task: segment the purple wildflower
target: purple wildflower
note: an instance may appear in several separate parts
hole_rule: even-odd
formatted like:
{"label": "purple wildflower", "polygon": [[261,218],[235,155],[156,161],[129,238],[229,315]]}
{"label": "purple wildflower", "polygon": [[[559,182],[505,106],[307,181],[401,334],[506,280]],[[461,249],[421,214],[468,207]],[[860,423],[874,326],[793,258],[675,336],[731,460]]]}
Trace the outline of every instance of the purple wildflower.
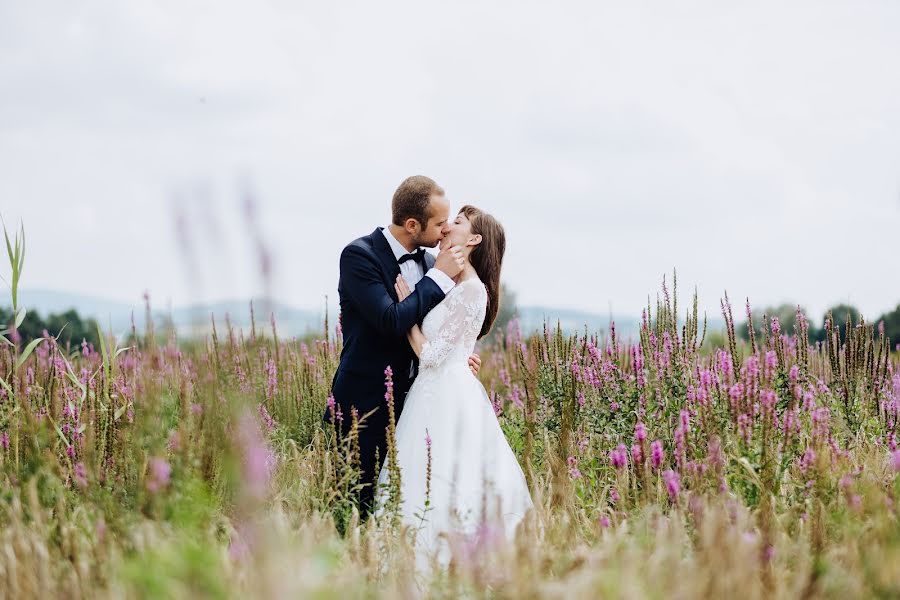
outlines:
{"label": "purple wildflower", "polygon": [[655,440],[651,445],[651,463],[654,470],[659,469],[663,462],[664,458],[664,453],[662,443],[660,440]]}
{"label": "purple wildflower", "polygon": [[170,482],[171,468],[169,464],[162,458],[155,457],[150,459],[149,464],[149,469],[148,478],[146,484],[147,488],[151,493],[155,493],[168,486]]}
{"label": "purple wildflower", "polygon": [[518,408],[523,408],[524,404],[521,398],[521,391],[518,385],[514,384],[510,393],[510,402]]}
{"label": "purple wildflower", "polygon": [[272,358],[265,363],[265,369],[267,374],[266,395],[267,400],[271,400],[276,395],[278,390],[277,369],[276,363]]}
{"label": "purple wildflower", "polygon": [[801,459],[800,464],[800,468],[801,472],[805,473],[809,468],[813,466],[816,460],[816,454],[815,450],[811,447],[807,447]]}
{"label": "purple wildflower", "polygon": [[84,465],[81,461],[75,465],[74,470],[74,481],[76,485],[80,488],[84,488],[88,485],[86,470]]}
{"label": "purple wildflower", "polygon": [[275,455],[262,435],[258,423],[250,414],[245,412],[239,419],[237,436],[242,457],[242,473],[245,491],[252,497],[261,499],[266,493],[275,464]]}
{"label": "purple wildflower", "polygon": [[645,425],[642,422],[638,421],[635,427],[635,440],[639,442],[645,441],[647,436],[646,429]]}
{"label": "purple wildflower", "polygon": [[666,488],[670,499],[673,503],[677,503],[678,495],[680,491],[680,478],[677,472],[670,469],[663,473],[663,478],[666,484]]}
{"label": "purple wildflower", "polygon": [[502,413],[502,400],[497,392],[492,392],[491,403],[495,416],[499,417]]}
{"label": "purple wildflower", "polygon": [[577,459],[573,456],[569,456],[567,460],[569,476],[573,479],[578,479],[582,477],[581,473],[577,466]]}
{"label": "purple wildflower", "polygon": [[637,443],[634,443],[631,448],[632,459],[634,464],[637,465],[643,464],[643,451],[641,445]]}
{"label": "purple wildflower", "polygon": [[258,409],[260,416],[268,431],[271,432],[275,429],[276,423],[267,410],[264,404],[260,403],[258,406]]}
{"label": "purple wildflower", "polygon": [[752,420],[751,416],[745,413],[743,413],[738,416],[738,428],[741,436],[746,444],[750,443],[752,432]]}
{"label": "purple wildflower", "polygon": [[759,358],[755,355],[751,355],[747,360],[745,364],[746,373],[749,379],[753,380],[757,378],[759,374]]}
{"label": "purple wildflower", "polygon": [[686,434],[690,432],[690,413],[686,410],[680,410],[680,420],[681,426]]}
{"label": "purple wildflower", "polygon": [[776,352],[772,351],[767,351],[765,357],[765,371],[764,375],[767,380],[771,380],[774,375],[775,370],[777,366],[777,356]]}
{"label": "purple wildflower", "polygon": [[389,401],[392,396],[393,392],[393,382],[392,378],[393,374],[392,368],[388,364],[384,372],[386,380],[385,381],[386,392],[385,393],[385,400]]}
{"label": "purple wildflower", "polygon": [[623,444],[619,444],[616,449],[612,450],[610,453],[610,460],[613,466],[617,469],[621,469],[625,467],[627,463],[627,447]]}
{"label": "purple wildflower", "polygon": [[731,375],[733,371],[733,367],[730,353],[723,350],[717,350],[716,354],[717,358],[717,368],[723,375],[727,377]]}

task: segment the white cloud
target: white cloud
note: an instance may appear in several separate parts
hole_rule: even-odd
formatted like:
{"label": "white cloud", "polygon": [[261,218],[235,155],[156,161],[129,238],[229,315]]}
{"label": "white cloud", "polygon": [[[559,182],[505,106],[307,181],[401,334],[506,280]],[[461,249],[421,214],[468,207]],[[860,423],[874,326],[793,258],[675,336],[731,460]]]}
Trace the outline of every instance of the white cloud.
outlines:
{"label": "white cloud", "polygon": [[[319,306],[325,293],[336,297],[337,257],[344,243],[386,221],[392,189],[409,173],[426,172],[443,184],[454,204],[481,203],[504,221],[510,242],[505,275],[524,303],[636,312],[665,274],[677,266],[682,289],[698,284],[703,302],[714,312],[722,289],[756,304],[799,301],[817,313],[836,301],[851,300],[873,315],[900,302],[900,287],[889,285],[900,217],[900,42],[900,6],[892,2],[798,2],[578,3],[464,2],[435,6],[416,3],[104,2],[7,3],[0,7],[0,210],[7,222],[24,217],[30,239],[25,284],[135,300],[144,289],[175,302],[246,295],[260,291],[253,244],[239,207],[240,182],[248,178],[259,201],[261,224],[275,259],[276,294],[298,306]],[[183,257],[173,223],[179,209],[189,221],[194,255]]]}

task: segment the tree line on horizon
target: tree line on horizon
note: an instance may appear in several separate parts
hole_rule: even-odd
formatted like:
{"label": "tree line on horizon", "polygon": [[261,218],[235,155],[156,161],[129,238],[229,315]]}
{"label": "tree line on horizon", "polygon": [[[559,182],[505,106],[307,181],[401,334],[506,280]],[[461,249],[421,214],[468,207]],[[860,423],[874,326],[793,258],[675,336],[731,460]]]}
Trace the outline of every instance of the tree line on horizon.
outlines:
{"label": "tree line on horizon", "polygon": [[[97,320],[90,318],[83,318],[74,308],[60,313],[50,313],[46,318],[42,318],[36,310],[28,310],[22,322],[17,329],[23,347],[33,340],[42,337],[46,334],[57,338],[61,347],[76,346],[85,341],[97,348],[99,343]],[[0,307],[0,321],[4,329],[10,328],[13,323],[13,312],[8,306]]]}
{"label": "tree line on horizon", "polygon": [[[861,322],[863,316],[855,306],[844,303],[832,307],[825,311],[821,324],[817,326],[810,322],[809,332],[810,340],[814,342],[823,342],[827,337],[825,322],[831,317],[834,326],[840,333],[842,341],[845,335],[845,326],[848,320],[855,326]],[[759,312],[754,310],[754,330],[757,336],[762,335],[762,329],[765,325],[762,315],[770,317],[777,317],[780,323],[782,332],[789,334],[793,333],[797,318],[798,306],[786,303],[776,306],[770,306]],[[878,327],[883,323],[885,335],[895,344],[900,343],[900,303],[894,309],[883,314],[874,320],[865,319],[866,323]],[[748,323],[745,319],[740,325],[737,332],[744,340],[749,339],[749,330]],[[809,321],[807,312],[802,306],[798,309]]]}

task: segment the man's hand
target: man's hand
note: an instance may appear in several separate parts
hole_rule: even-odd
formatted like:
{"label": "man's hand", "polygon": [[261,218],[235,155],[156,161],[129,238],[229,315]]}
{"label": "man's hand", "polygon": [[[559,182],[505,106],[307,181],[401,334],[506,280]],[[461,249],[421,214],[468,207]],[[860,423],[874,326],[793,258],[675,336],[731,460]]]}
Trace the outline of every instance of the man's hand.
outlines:
{"label": "man's hand", "polygon": [[480,357],[477,353],[473,354],[469,357],[468,364],[473,374],[477,377],[479,371],[481,367],[481,361]]}
{"label": "man's hand", "polygon": [[453,278],[457,276],[462,270],[465,264],[461,246],[451,246],[449,247],[442,247],[435,262],[435,268],[445,273],[448,277]]}

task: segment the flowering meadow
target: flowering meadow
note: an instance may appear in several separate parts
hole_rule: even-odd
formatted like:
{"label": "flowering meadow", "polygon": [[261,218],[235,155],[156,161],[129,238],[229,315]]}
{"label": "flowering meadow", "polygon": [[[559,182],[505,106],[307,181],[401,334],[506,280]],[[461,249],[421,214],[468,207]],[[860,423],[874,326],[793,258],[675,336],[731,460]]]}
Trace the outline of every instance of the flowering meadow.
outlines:
{"label": "flowering meadow", "polygon": [[[0,598],[163,597],[398,597],[853,598],[900,595],[899,454],[900,358],[876,323],[828,323],[826,342],[811,344],[802,313],[794,331],[783,331],[778,321],[721,300],[726,332],[707,332],[695,300],[680,314],[675,291],[664,284],[658,301],[644,310],[639,339],[619,339],[612,326],[608,335],[566,335],[549,324],[540,335],[523,336],[514,321],[479,349],[484,362],[480,377],[532,490],[537,509],[519,527],[514,543],[507,543],[488,523],[455,551],[450,570],[423,579],[415,574],[410,535],[388,517],[361,521],[352,502],[357,481],[354,430],[345,439],[322,421],[341,347],[339,324],[326,320],[318,337],[282,340],[275,322],[261,317],[248,332],[234,329],[225,315],[211,315],[212,335],[202,340],[179,340],[173,331],[100,332],[101,343],[61,346],[51,333],[23,348],[12,322],[0,347]],[[22,315],[16,296],[24,255],[24,234],[9,241],[13,314]],[[765,322],[764,334],[742,341],[735,336],[735,319]],[[365,427],[362,415],[340,415]]]}

